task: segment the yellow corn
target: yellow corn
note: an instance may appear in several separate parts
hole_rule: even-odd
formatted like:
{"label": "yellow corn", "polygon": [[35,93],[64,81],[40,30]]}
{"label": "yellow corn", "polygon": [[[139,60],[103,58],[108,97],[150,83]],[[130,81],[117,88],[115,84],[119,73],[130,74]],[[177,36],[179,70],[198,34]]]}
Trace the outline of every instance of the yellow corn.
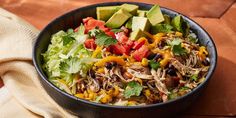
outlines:
{"label": "yellow corn", "polygon": [[135,80],[137,80],[142,86],[143,82],[142,79],[138,78],[135,78]]}
{"label": "yellow corn", "polygon": [[88,94],[89,95],[87,91],[84,91],[84,98],[88,98]]}
{"label": "yellow corn", "polygon": [[128,104],[129,106],[136,105],[137,102],[135,101],[128,101]]}
{"label": "yellow corn", "polygon": [[184,35],[180,32],[175,32],[175,35],[181,37]]}
{"label": "yellow corn", "polygon": [[148,89],[144,91],[144,95],[147,97],[150,97],[151,95],[151,93],[149,89]]}
{"label": "yellow corn", "polygon": [[114,91],[115,90],[111,89],[106,93],[111,96],[112,96]]}
{"label": "yellow corn", "polygon": [[111,101],[112,99],[113,98],[109,95],[105,95],[100,101],[103,103],[107,103]]}
{"label": "yellow corn", "polygon": [[100,68],[96,71],[99,73],[104,73],[104,68]]}
{"label": "yellow corn", "polygon": [[76,97],[84,99],[82,98],[84,98],[84,94],[83,93],[82,93],[75,94]]}
{"label": "yellow corn", "polygon": [[148,59],[144,58],[143,58],[141,62],[142,66],[148,66]]}
{"label": "yellow corn", "polygon": [[119,95],[119,88],[120,87],[116,86],[114,88],[113,96],[115,97]]}
{"label": "yellow corn", "polygon": [[208,53],[205,46],[201,46],[199,49],[198,55],[202,61],[203,60],[207,57],[205,56],[208,55]]}

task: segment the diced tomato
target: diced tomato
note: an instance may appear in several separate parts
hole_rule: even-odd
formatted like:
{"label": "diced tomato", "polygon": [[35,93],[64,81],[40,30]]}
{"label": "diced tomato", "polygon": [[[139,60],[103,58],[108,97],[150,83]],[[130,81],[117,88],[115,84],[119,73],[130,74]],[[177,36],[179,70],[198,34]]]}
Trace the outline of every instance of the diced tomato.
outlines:
{"label": "diced tomato", "polygon": [[136,41],[134,43],[133,49],[137,50],[138,49],[145,44],[145,40],[144,40],[140,42]]}
{"label": "diced tomato", "polygon": [[128,40],[128,38],[124,32],[120,32],[115,34],[116,35],[116,39],[120,42],[118,43],[125,44]]}
{"label": "diced tomato", "polygon": [[113,37],[111,38],[115,38],[115,33],[111,31],[105,32],[107,35]]}
{"label": "diced tomato", "polygon": [[90,17],[86,17],[88,18],[85,18],[82,20],[85,25],[89,20],[93,19],[95,18]]}
{"label": "diced tomato", "polygon": [[109,31],[110,29],[106,27],[105,26],[105,22],[100,20],[97,20],[91,17],[86,17],[88,18],[83,19],[83,21],[86,31],[85,29],[86,33],[90,30],[95,29],[93,28],[98,27],[99,29],[104,31],[105,32]]}
{"label": "diced tomato", "polygon": [[126,50],[122,45],[118,44],[110,46],[112,47],[112,52],[118,55],[120,55],[126,52]]}
{"label": "diced tomato", "polygon": [[137,50],[133,53],[133,56],[135,60],[140,61],[144,58],[148,56],[149,49],[148,48],[146,45],[143,45],[142,47]]}
{"label": "diced tomato", "polygon": [[94,49],[92,50],[96,49],[96,47],[95,40],[93,39],[87,39],[84,43],[85,47],[89,49]]}

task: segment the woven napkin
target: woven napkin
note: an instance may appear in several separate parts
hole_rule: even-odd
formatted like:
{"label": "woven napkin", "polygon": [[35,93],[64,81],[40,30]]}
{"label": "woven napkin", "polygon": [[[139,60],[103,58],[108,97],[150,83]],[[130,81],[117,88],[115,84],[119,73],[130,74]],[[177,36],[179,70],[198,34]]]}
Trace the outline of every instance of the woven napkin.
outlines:
{"label": "woven napkin", "polygon": [[32,64],[32,49],[33,43],[39,31],[32,26],[16,16],[0,8],[0,78],[4,81],[4,86],[0,90],[0,118],[32,118],[36,117],[55,118],[68,118],[75,117],[67,112],[59,106],[48,96],[46,92],[42,87],[39,81],[39,78],[36,71]]}

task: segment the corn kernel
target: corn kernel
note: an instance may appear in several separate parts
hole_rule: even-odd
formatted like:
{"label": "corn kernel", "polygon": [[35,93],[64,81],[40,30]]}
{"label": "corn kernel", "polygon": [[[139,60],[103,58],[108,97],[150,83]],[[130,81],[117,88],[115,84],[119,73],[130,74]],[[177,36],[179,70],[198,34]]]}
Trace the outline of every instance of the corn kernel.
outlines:
{"label": "corn kernel", "polygon": [[115,97],[119,95],[119,88],[120,87],[116,86],[113,88],[115,89],[113,93],[114,98]]}
{"label": "corn kernel", "polygon": [[181,37],[184,35],[180,32],[175,32],[175,35]]}
{"label": "corn kernel", "polygon": [[148,59],[144,58],[143,58],[141,63],[143,67],[144,66],[148,66]]}
{"label": "corn kernel", "polygon": [[79,98],[84,98],[84,94],[83,93],[79,93],[74,95]]}
{"label": "corn kernel", "polygon": [[103,103],[107,103],[111,101],[112,99],[113,98],[109,95],[105,95],[100,101]]}
{"label": "corn kernel", "polygon": [[150,97],[151,95],[151,93],[149,89],[148,89],[144,91],[144,95],[147,97]]}
{"label": "corn kernel", "polygon": [[128,101],[128,106],[136,105],[137,102],[135,101]]}
{"label": "corn kernel", "polygon": [[140,78],[139,78],[135,78],[135,80],[137,80],[142,86],[143,82]]}
{"label": "corn kernel", "polygon": [[104,68],[100,68],[96,71],[99,73],[104,73]]}

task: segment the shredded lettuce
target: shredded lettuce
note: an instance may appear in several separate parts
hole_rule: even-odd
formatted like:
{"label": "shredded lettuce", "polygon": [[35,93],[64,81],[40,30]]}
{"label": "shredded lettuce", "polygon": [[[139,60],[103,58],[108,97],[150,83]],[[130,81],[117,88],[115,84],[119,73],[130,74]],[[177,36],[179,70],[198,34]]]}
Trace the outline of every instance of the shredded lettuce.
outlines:
{"label": "shredded lettuce", "polygon": [[[96,61],[97,60],[91,58],[92,52],[86,49],[83,44],[86,39],[87,39],[88,35],[84,34],[84,26],[82,25],[78,28],[78,32],[74,32],[74,30],[70,29],[66,32],[64,31],[60,31],[53,35],[52,35],[51,39],[51,43],[48,47],[47,51],[46,52],[42,54],[44,61],[43,67],[48,76],[50,81],[51,81],[57,85],[62,88],[64,88],[63,90],[68,91],[67,87],[65,90],[65,83],[68,87],[73,87],[74,79],[76,79],[76,74],[78,74],[84,77],[86,76],[87,72],[92,66],[92,62]],[[62,82],[63,79],[63,84]]]}

